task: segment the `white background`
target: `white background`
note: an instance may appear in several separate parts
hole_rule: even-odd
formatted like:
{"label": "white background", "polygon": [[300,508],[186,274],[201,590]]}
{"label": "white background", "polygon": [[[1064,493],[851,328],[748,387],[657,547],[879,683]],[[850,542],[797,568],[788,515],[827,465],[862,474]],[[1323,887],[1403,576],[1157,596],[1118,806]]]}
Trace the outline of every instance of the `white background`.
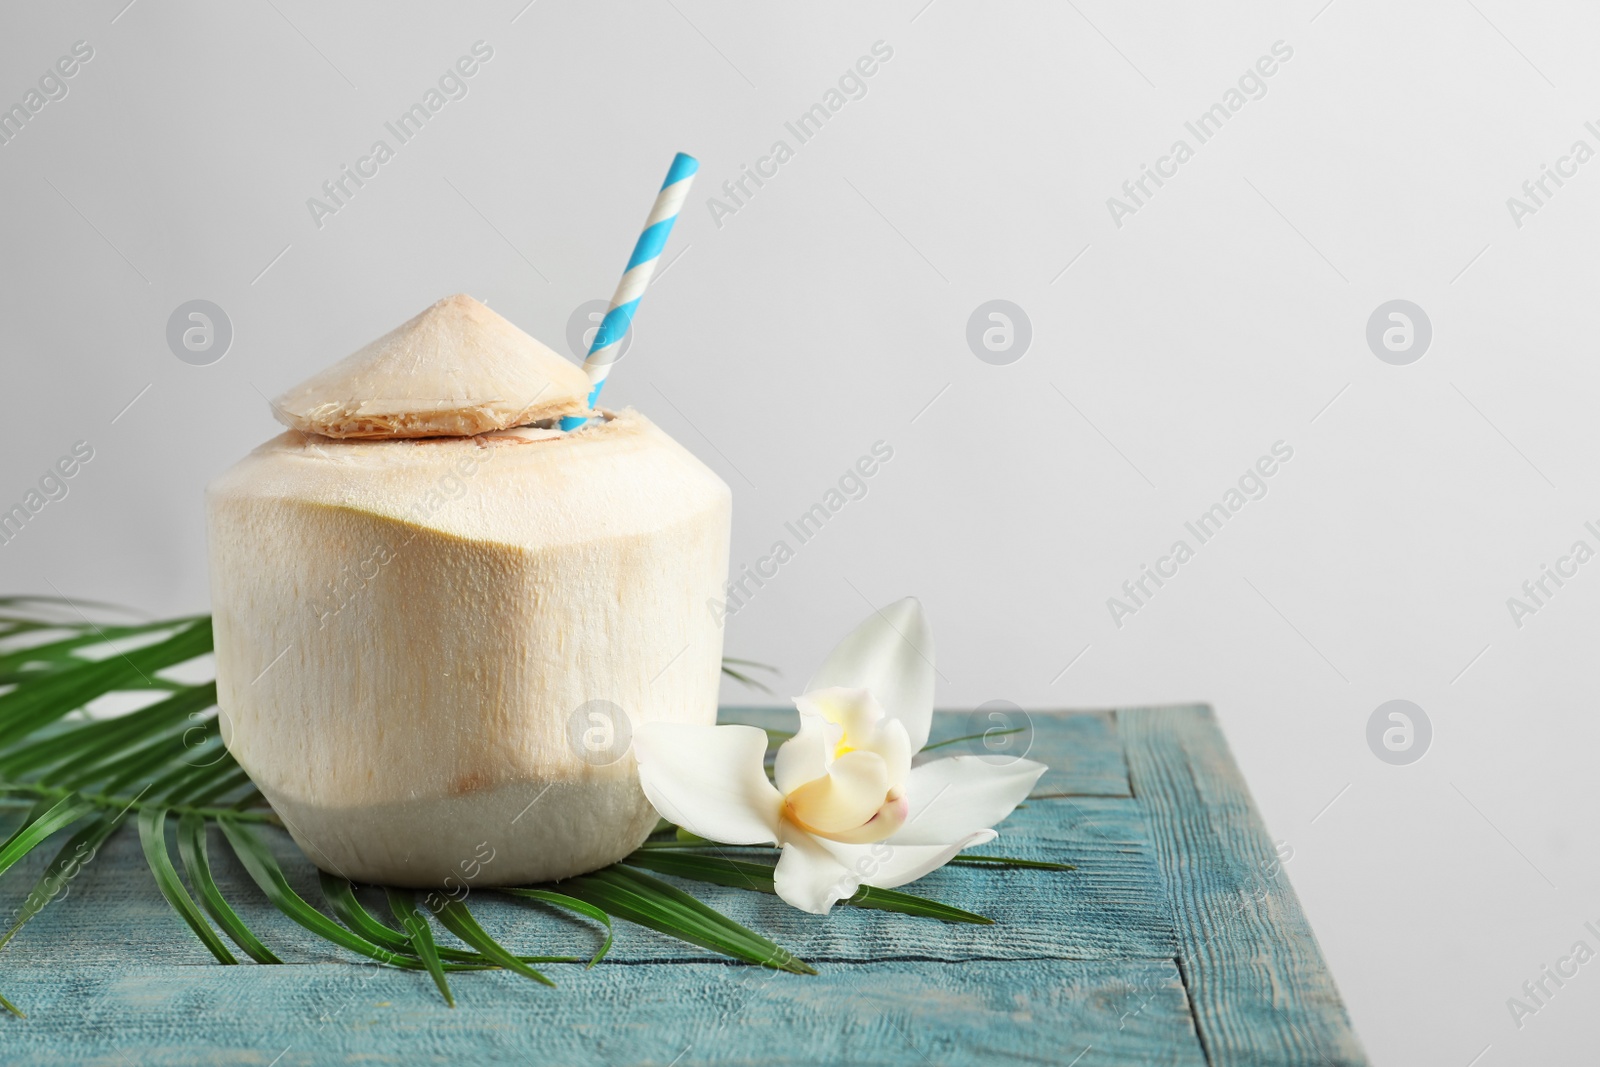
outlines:
{"label": "white background", "polygon": [[[727,624],[728,653],[782,665],[785,697],[869,606],[919,594],[936,623],[944,707],[1007,699],[1032,709],[1204,700],[1214,704],[1273,836],[1294,848],[1288,868],[1373,1060],[1393,1064],[1557,1064],[1593,1059],[1600,963],[1591,963],[1518,1029],[1506,1001],[1600,922],[1594,683],[1600,561],[1583,568],[1519,629],[1505,602],[1600,519],[1593,329],[1600,160],[1588,163],[1518,228],[1505,202],[1600,120],[1599,8],[1495,1],[1162,4],[736,4],[732,2],[351,4],[109,2],[12,5],[0,19],[0,104],[9,105],[79,39],[95,56],[0,154],[0,357],[4,364],[0,504],[9,508],[80,438],[96,456],[0,555],[0,589],[115,600],[158,613],[206,609],[201,487],[276,428],[264,400],[456,290],[471,293],[560,351],[573,308],[609,294],[672,152],[692,151],[703,168],[606,400],[639,406],[735,489],[734,560],[752,563],[878,439],[895,458]],[[1105,603],[1279,439],[1295,454],[1225,529],[1119,629]],[[494,57],[338,214],[315,226],[305,202],[376,139],[480,38]],[[705,201],[757,159],[878,40],[894,55],[743,207],[717,225]],[[229,354],[211,367],[182,364],[164,341],[168,314],[195,297],[221,304],[236,330]],[[1368,750],[1367,718],[1392,697],[1423,706],[1435,733],[1421,762],[1391,767]],[[1420,362],[1392,367],[1366,346],[1368,315],[1396,297],[1425,308],[1435,336]],[[995,297],[1026,309],[1034,340],[1017,363],[984,364],[965,342],[968,315]],[[1184,130],[1279,40],[1294,54],[1208,144]],[[1136,214],[1114,225],[1106,200],[1182,136],[1197,152]]]}

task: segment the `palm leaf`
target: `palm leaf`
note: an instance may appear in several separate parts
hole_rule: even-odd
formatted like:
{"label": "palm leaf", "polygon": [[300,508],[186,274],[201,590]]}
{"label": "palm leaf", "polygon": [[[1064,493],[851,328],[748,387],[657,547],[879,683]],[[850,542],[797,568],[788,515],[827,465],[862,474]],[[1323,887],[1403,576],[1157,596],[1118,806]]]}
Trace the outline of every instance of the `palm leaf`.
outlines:
{"label": "palm leaf", "polygon": [[412,937],[384,924],[368,911],[356,896],[354,884],[347,879],[318,870],[319,882],[324,896],[335,916],[355,933],[373,943],[399,953],[415,954]]}
{"label": "palm leaf", "polygon": [[198,813],[188,812],[181,816],[178,829],[179,852],[190,880],[199,892],[206,910],[235,943],[253,959],[262,964],[281,964],[282,960],[264,946],[223,897],[215,882],[210,866],[205,821]]}
{"label": "palm leaf", "polygon": [[[774,876],[775,864],[747,861],[667,850],[638,850],[623,861],[628,865],[688,879],[771,894],[776,894]],[[945,921],[978,924],[993,924],[993,919],[928,899],[877,887],[862,886],[845,903],[860,907],[941,919]]]}
{"label": "palm leaf", "polygon": [[[721,845],[669,823],[652,833],[652,838],[641,845],[639,851],[673,851],[702,849],[714,846],[720,850],[732,850],[770,852],[774,847],[769,845],[737,846]],[[961,853],[947,861],[948,865],[1000,868],[1010,868],[1067,871],[1076,870],[1076,865],[985,854]],[[672,839],[657,839],[656,834],[672,833]]]}
{"label": "palm leaf", "polygon": [[1001,730],[993,730],[950,738],[933,743],[924,745],[921,751],[925,752],[963,742],[986,740],[993,737],[1004,736],[1025,732],[1029,727],[1017,727]]}
{"label": "palm leaf", "polygon": [[448,984],[438,950],[435,944],[431,928],[426,919],[416,907],[412,896],[405,891],[391,888],[386,891],[391,912],[409,933],[410,942],[418,957],[422,959],[448,1006],[454,1009],[455,1001]]}
{"label": "palm leaf", "polygon": [[[503,968],[548,982],[530,963],[585,962],[580,956],[518,956],[493,939],[462,904],[434,896],[432,911],[467,947],[442,946],[410,889],[389,891],[389,908],[401,929],[394,929],[363,906],[350,881],[323,874],[322,892],[338,923],[296,893],[272,851],[251,827],[281,824],[264,797],[220,743],[215,684],[170,681],[160,673],[212,650],[211,619],[204,615],[146,622],[90,622],[77,604],[45,598],[0,597],[0,803],[29,805],[28,812],[0,846],[0,874],[79,820],[88,820],[67,837],[0,938],[1,949],[64,888],[103,843],[135,813],[145,857],[162,896],[220,961],[236,961],[211,921],[249,957],[261,963],[280,963],[220,892],[211,865],[206,831],[216,825],[254,883],[275,909],[329,944],[398,968],[428,972],[448,1003],[454,999],[445,977],[449,972]],[[689,879],[772,893],[772,865],[679,851],[704,843],[680,832],[675,840],[653,840],[621,864],[558,884],[500,890],[513,899],[561,908],[603,925],[603,940],[588,966],[603,960],[614,942],[613,919],[623,919],[744,962],[802,974],[816,971],[783,948],[640,868]],[[849,903],[962,922],[984,922],[983,917],[908,894],[874,889],[857,894]],[[73,715],[107,693],[149,691],[153,702],[110,719]],[[763,689],[756,672],[775,672],[769,665],[729,658],[722,666],[733,679]],[[954,861],[973,865],[1061,869],[1066,865],[974,855]],[[177,820],[176,839],[188,888],[174,865],[165,831],[169,815]],[[1,995],[0,1008],[22,1013]],[[789,735],[769,730],[774,743]]]}
{"label": "palm leaf", "polygon": [[684,941],[751,963],[794,973],[815,974],[815,969],[773,942],[730,919],[673,886],[619,865],[613,866],[559,883],[565,893],[601,908],[613,916],[626,919]]}
{"label": "palm leaf", "polygon": [[4,872],[52,834],[93,811],[93,805],[75,795],[67,795],[29,821],[15,833],[0,851],[0,873]]}
{"label": "palm leaf", "polygon": [[766,671],[775,674],[779,673],[777,667],[754,661],[729,657],[723,657],[721,672],[746,686],[772,695],[773,691],[763,682],[751,676],[750,670]]}
{"label": "palm leaf", "polygon": [[[9,942],[26,922],[38,914],[76,872],[79,866],[74,861],[86,842],[90,853],[114,830],[123,817],[119,814],[86,827],[62,848],[23,903],[12,926],[0,938],[0,948]],[[68,796],[50,807],[45,799],[38,802],[23,823],[0,849],[0,871],[6,869],[53,833],[94,809],[80,799]],[[0,1005],[19,1017],[26,1017],[24,1012],[1,994]]]}
{"label": "palm leaf", "polygon": [[[20,594],[0,597],[0,617],[10,618],[25,622],[43,622],[53,626],[64,625],[60,620],[47,617],[42,608],[46,606],[58,610],[66,604],[79,619],[83,607],[103,608],[125,615],[140,614],[132,609],[116,603],[79,598],[74,600],[59,596]],[[40,606],[30,610],[30,605]],[[66,625],[75,625],[69,621]]]}
{"label": "palm leaf", "polygon": [[7,848],[20,837],[42,815],[51,808],[54,801],[49,798],[41,798],[35,802],[29,811],[25,814],[23,819],[0,847],[0,851]]}
{"label": "palm leaf", "polygon": [[160,890],[163,895],[221,964],[234,964],[238,962],[209,924],[179,879],[168,852],[165,837],[166,808],[155,807],[141,810],[138,815],[138,826],[145,856]]}
{"label": "palm leaf", "polygon": [[533,888],[503,888],[501,892],[517,897],[540,901],[582,914],[603,924],[605,928],[605,936],[601,947],[589,961],[586,969],[591,968],[607,954],[612,946],[614,933],[610,916],[598,907],[558,892]]}
{"label": "palm leaf", "polygon": [[724,665],[722,669],[722,673],[750,688],[772,695],[773,691],[768,685],[734,668]]}
{"label": "palm leaf", "polygon": [[293,890],[276,859],[263,843],[241,823],[230,817],[221,817],[218,824],[241,862],[270,902],[289,918],[327,941],[387,964],[405,967],[422,967],[420,959],[403,956],[371,941],[339,925],[320,913]]}
{"label": "palm leaf", "polygon": [[22,904],[12,925],[0,937],[0,948],[9,942],[27,922],[37,915],[66,885],[93,856],[104,841],[121,823],[123,815],[102,816],[81,829],[66,842],[41,876]]}
{"label": "palm leaf", "polygon": [[[355,885],[346,879],[318,871],[324,896],[337,917],[358,934],[375,943],[402,953],[414,952],[411,934],[386,925],[366,908],[355,894]],[[441,946],[438,951],[443,960],[490,966],[497,966],[481,953]],[[582,962],[582,958],[575,956],[536,956],[520,955],[519,959],[527,963],[561,962],[566,963]]]}
{"label": "palm leaf", "polygon": [[60,719],[69,712],[108,692],[149,688],[152,674],[210,651],[212,646],[211,626],[208,621],[191,625],[160,643],[78,666],[69,671],[47,673],[38,678],[22,682],[12,691],[0,697],[0,735],[18,736]]}
{"label": "palm leaf", "polygon": [[1077,870],[1076,865],[1042,861],[1022,859],[1010,857],[963,853],[951,859],[949,864],[960,866],[1012,868],[1061,871]]}
{"label": "palm leaf", "polygon": [[50,669],[84,662],[81,656],[74,655],[78,650],[128,637],[134,637],[174,627],[177,623],[171,621],[141,626],[109,626],[76,633],[72,636],[0,653],[0,672],[11,672],[27,667],[38,669]]}
{"label": "palm leaf", "polygon": [[555,986],[552,981],[508,951],[485,931],[465,905],[430,891],[424,898],[425,902],[444,926],[462,940],[499,965],[549,986]]}
{"label": "palm leaf", "polygon": [[776,666],[752,660],[725,656],[722,663],[761,670],[772,673],[780,673]]}
{"label": "palm leaf", "polygon": [[[92,722],[19,749],[0,760],[0,774],[13,778],[38,769],[57,765],[78,772],[124,753],[131,742],[156,732],[168,733],[176,721],[182,721],[192,713],[202,711],[215,704],[215,683],[205,683],[176,693],[149,706],[115,719]],[[44,775],[41,780],[53,782],[59,775]]]}

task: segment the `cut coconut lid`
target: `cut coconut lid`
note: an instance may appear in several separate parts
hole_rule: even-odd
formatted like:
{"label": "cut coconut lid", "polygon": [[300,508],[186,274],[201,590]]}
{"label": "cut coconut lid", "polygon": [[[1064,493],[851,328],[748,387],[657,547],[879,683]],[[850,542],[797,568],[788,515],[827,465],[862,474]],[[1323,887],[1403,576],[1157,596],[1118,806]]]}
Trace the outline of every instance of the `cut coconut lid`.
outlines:
{"label": "cut coconut lid", "polygon": [[296,430],[337,438],[399,438],[475,435],[568,415],[587,414],[589,383],[582,369],[545,346],[472,297],[460,294],[441,300],[407,322],[281,395],[272,405],[278,419]]}

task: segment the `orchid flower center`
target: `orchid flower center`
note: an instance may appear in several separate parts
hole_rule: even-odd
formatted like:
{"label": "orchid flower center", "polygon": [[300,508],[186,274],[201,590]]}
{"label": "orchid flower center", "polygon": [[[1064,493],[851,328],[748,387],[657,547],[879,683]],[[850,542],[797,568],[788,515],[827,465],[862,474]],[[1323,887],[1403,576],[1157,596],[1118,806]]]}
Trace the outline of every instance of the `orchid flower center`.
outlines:
{"label": "orchid flower center", "polygon": [[889,838],[905,824],[911,808],[904,787],[910,768],[909,742],[902,724],[888,718],[866,690],[833,689],[807,695],[801,702],[802,724],[800,732],[780,750],[777,771],[779,789],[784,793],[783,818],[799,831],[842,843],[873,843]]}

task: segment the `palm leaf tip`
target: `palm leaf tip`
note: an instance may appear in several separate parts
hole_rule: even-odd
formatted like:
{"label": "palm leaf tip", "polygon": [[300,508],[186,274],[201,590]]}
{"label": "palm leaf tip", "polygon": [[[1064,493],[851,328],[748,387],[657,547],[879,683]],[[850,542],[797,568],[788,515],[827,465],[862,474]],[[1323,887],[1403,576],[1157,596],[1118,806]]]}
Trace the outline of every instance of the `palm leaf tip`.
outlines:
{"label": "palm leaf tip", "polygon": [[[265,964],[280,963],[219,890],[207,846],[210,826],[216,825],[270,906],[327,942],[401,969],[427,971],[448,1005],[456,1004],[446,976],[452,972],[504,968],[553,984],[527,964],[601,962],[613,947],[615,917],[741,961],[799,974],[817,971],[786,949],[644,870],[680,878],[772,893],[772,864],[712,858],[701,851],[710,843],[660,821],[645,846],[621,864],[555,885],[497,890],[526,903],[563,909],[599,924],[599,947],[590,957],[514,955],[492,938],[463,905],[440,903],[439,924],[467,942],[446,944],[413,890],[388,891],[397,930],[368,910],[347,878],[323,875],[321,901],[309,902],[296,893],[274,854],[286,839],[257,837],[252,827],[283,824],[219,741],[215,684],[168,670],[213,649],[211,620],[206,615],[144,623],[92,623],[84,617],[42,620],[23,599],[0,597],[0,801],[33,806],[14,831],[0,832],[0,874],[60,833],[67,838],[0,935],[1,948],[50,903],[124,821],[136,822],[147,863],[164,897],[219,961],[233,964],[235,952]],[[867,888],[841,903],[957,922],[987,923],[986,917],[910,894]],[[105,693],[144,691],[149,702],[111,718],[72,715]],[[955,865],[1071,870],[1068,864],[980,855],[956,857]],[[771,666],[729,657],[722,665],[731,678],[757,687],[777,673]],[[767,731],[773,748],[793,734]],[[0,1009],[21,1015],[17,1006],[0,995]],[[171,853],[168,823],[175,823],[176,858]],[[957,737],[938,744],[954,745],[977,738]]]}
{"label": "palm leaf tip", "polygon": [[764,671],[776,676],[780,673],[775,666],[746,659],[724,656],[721,667],[722,673],[748,687],[773,696],[773,691],[767,684],[752,676],[752,671]]}
{"label": "palm leaf tip", "polygon": [[395,952],[337,924],[315,909],[293,890],[276,859],[265,845],[236,817],[224,816],[218,819],[218,825],[246,870],[271,903],[282,913],[311,932],[334,944],[393,966],[414,969],[425,966],[419,958]]}
{"label": "palm leaf tip", "polygon": [[766,684],[738,670],[724,665],[722,669],[722,673],[743,685],[773,696],[773,690]]}
{"label": "palm leaf tip", "polygon": [[408,891],[391,888],[386,891],[391,912],[407,932],[418,957],[422,959],[440,992],[449,1007],[454,1008],[456,1004],[446,978],[440,956],[427,920],[416,907],[413,897]]}
{"label": "palm leaf tip", "polygon": [[96,854],[100,846],[122,822],[123,815],[108,815],[92,821],[70,838],[57,854],[23,902],[12,924],[0,938],[0,948],[9,942],[27,922],[37,915]]}
{"label": "palm leaf tip", "polygon": [[619,864],[560,883],[563,892],[599,907],[611,915],[643,925],[667,935],[754,964],[801,974],[817,974],[813,967],[780,946],[671,885]]}
{"label": "palm leaf tip", "polygon": [[511,953],[485,931],[465,905],[436,893],[428,893],[424,899],[428,906],[450,932],[500,966],[549,986],[556,983]]}
{"label": "palm leaf tip", "polygon": [[534,888],[504,888],[501,892],[517,897],[540,901],[582,914],[603,924],[605,931],[605,937],[598,951],[588,962],[586,969],[593,968],[609,951],[612,946],[614,933],[610,916],[603,910],[589,903],[554,891]]}
{"label": "palm leaf tip", "polygon": [[157,807],[140,810],[138,817],[138,825],[145,857],[162,895],[220,963],[232,965],[238,962],[209,924],[179,879],[168,852],[165,836],[166,809]]}
{"label": "palm leaf tip", "polygon": [[[776,893],[775,864],[731,859],[663,849],[640,849],[624,860],[628,865],[687,879],[772,894]],[[843,902],[854,906],[962,923],[992,925],[994,921],[988,917],[926,898],[893,890],[862,886],[849,898]]]}
{"label": "palm leaf tip", "polygon": [[949,860],[950,865],[957,866],[987,867],[1060,871],[1072,871],[1078,868],[1073,864],[977,854],[967,854],[963,853]]}
{"label": "palm leaf tip", "polygon": [[222,895],[211,871],[204,819],[196,812],[187,812],[180,817],[178,835],[180,856],[191,881],[201,895],[201,903],[216,922],[245,953],[261,964],[281,964],[282,960],[262,944]]}
{"label": "palm leaf tip", "polygon": [[36,805],[28,820],[0,849],[0,873],[2,873],[57,831],[76,821],[94,810],[94,805],[75,794],[69,794],[41,812],[44,801]]}

